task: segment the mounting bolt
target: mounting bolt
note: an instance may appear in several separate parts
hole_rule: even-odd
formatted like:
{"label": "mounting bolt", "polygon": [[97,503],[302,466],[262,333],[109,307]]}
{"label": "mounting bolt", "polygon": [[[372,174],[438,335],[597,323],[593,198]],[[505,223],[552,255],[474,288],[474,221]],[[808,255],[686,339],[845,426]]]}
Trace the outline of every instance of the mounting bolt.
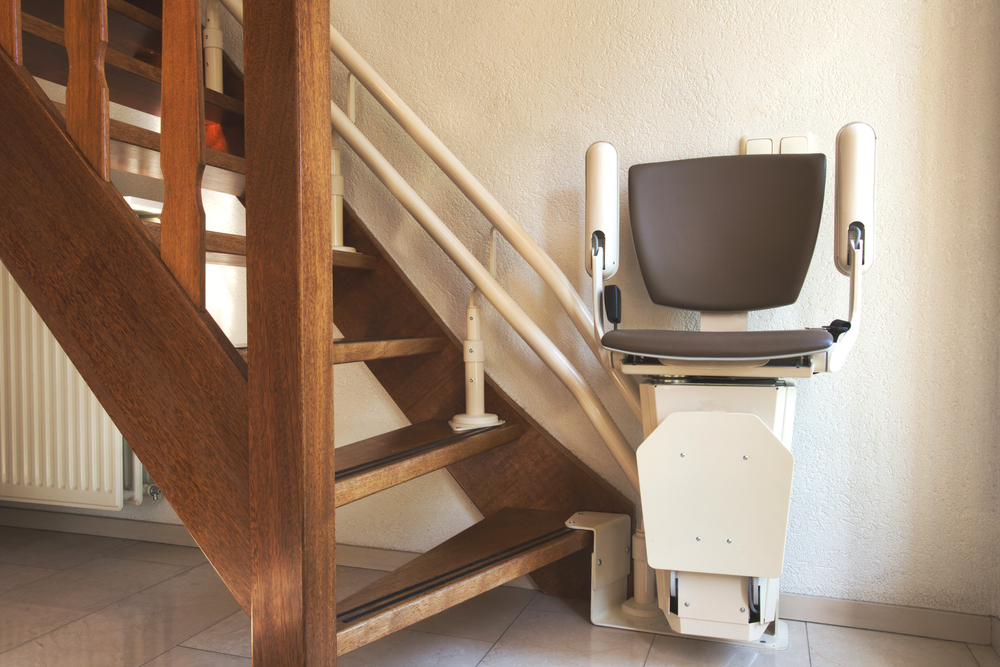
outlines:
{"label": "mounting bolt", "polygon": [[598,559],[597,561],[597,565],[600,566],[602,565],[602,559]]}

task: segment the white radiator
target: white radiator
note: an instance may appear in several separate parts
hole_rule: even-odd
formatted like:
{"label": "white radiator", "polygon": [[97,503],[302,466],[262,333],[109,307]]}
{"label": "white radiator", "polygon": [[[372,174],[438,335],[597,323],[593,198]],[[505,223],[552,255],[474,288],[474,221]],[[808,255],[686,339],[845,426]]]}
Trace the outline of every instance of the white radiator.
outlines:
{"label": "white radiator", "polygon": [[[104,509],[121,509],[123,502],[123,445],[120,433],[6,269],[0,264],[0,423],[0,500],[5,500]],[[138,501],[142,499],[140,477]]]}

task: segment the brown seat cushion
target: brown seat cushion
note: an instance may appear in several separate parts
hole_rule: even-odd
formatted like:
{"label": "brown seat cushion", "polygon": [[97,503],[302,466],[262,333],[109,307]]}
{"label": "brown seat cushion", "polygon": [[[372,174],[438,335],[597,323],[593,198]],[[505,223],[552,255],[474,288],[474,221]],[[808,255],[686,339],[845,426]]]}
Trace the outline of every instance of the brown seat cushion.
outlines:
{"label": "brown seat cushion", "polygon": [[656,330],[622,330],[607,332],[602,339],[603,346],[610,350],[632,355],[679,360],[756,360],[794,357],[822,352],[831,348],[834,342],[832,335],[826,329],[810,329],[779,331],[719,332]]}

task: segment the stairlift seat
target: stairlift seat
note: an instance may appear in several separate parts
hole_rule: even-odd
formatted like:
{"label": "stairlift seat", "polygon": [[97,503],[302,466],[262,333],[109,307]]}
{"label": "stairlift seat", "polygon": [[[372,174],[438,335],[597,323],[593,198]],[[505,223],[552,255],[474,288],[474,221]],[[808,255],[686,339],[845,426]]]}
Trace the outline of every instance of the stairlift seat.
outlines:
{"label": "stairlift seat", "polygon": [[606,349],[624,354],[661,359],[696,361],[729,360],[762,361],[803,356],[828,351],[834,344],[833,336],[825,329],[805,329],[799,330],[716,332],[657,330],[627,330],[621,329],[606,333],[601,341]]}
{"label": "stairlift seat", "polygon": [[[825,185],[826,157],[821,154],[792,154],[713,157],[636,165],[629,170],[629,205],[639,267],[651,300],[657,304],[712,313],[729,313],[773,308],[793,304],[799,296],[815,247],[822,211]],[[835,338],[825,328],[782,331],[730,331],[722,332],[618,329],[603,335],[602,342],[606,349],[627,355],[678,361],[738,361],[759,362],[828,352]]]}

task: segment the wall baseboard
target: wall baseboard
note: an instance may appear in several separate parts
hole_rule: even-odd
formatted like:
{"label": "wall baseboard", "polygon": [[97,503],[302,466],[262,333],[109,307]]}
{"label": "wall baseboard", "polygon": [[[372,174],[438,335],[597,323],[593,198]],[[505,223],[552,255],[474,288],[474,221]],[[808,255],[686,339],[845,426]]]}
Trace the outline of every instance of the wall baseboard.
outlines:
{"label": "wall baseboard", "polygon": [[147,522],[79,514],[69,514],[52,511],[30,510],[6,507],[0,507],[0,525],[60,532],[65,532],[144,541],[185,546],[198,546],[184,525]]}
{"label": "wall baseboard", "polygon": [[[883,604],[798,595],[781,594],[779,604],[780,616],[785,619],[918,636],[992,646],[1000,654],[1000,618],[989,616]],[[0,525],[128,539],[186,546],[198,546],[183,526],[74,514],[0,507]],[[337,544],[338,565],[383,571],[391,571],[416,558],[418,553]],[[529,577],[524,576],[506,585],[538,590]]]}
{"label": "wall baseboard", "polygon": [[992,630],[993,618],[988,616],[885,604],[863,602],[808,596],[781,594],[779,601],[779,616],[784,619],[886,632],[977,644],[990,645],[996,635]]}

